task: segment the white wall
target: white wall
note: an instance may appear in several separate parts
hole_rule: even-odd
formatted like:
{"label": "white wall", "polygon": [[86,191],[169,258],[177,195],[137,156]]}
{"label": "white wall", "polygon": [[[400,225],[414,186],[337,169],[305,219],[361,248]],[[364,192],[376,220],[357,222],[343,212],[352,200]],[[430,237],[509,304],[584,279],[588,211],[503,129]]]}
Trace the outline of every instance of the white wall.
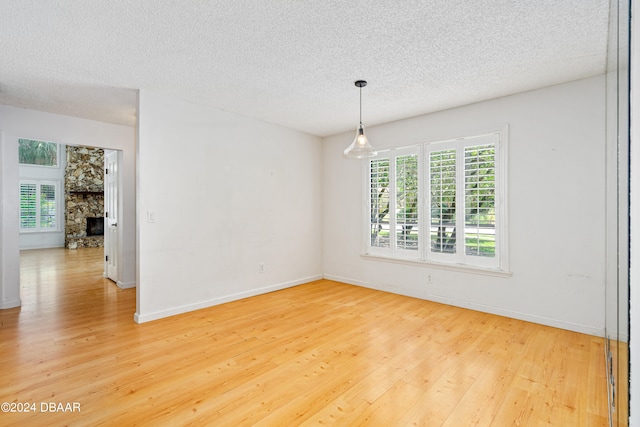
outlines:
{"label": "white wall", "polygon": [[2,204],[0,208],[0,309],[16,307],[21,306],[19,282],[19,243],[18,222],[19,212],[18,189],[18,144],[7,144],[8,139],[14,140],[3,129],[3,115],[0,110],[0,193]]}
{"label": "white wall", "polygon": [[[64,211],[65,202],[64,193],[64,181],[66,165],[66,146],[63,144],[58,144],[58,165],[55,167],[50,167],[19,164],[18,168],[19,172],[19,179],[49,180],[58,182],[58,229],[57,231],[37,232],[23,232],[19,234],[19,245],[20,249],[51,248],[58,247],[64,247],[65,238],[64,226],[65,228]],[[34,139],[22,134],[21,138]]]}
{"label": "white wall", "polygon": [[[321,248],[321,139],[306,134],[251,119],[141,90],[139,97],[138,160],[138,303],[136,321],[142,322],[294,285],[322,277]],[[154,212],[156,222],[148,222],[148,212]],[[259,263],[264,263],[265,272],[259,273]]]}
{"label": "white wall", "polygon": [[[508,188],[511,277],[498,277],[439,269],[432,266],[415,266],[361,258],[363,205],[362,162],[343,159],[342,152],[353,137],[352,132],[327,138],[324,145],[323,200],[324,245],[323,254],[325,276],[345,282],[499,314],[597,335],[604,335],[604,213],[605,195],[604,80],[601,76],[368,128],[368,136],[373,145],[382,149],[481,133],[509,125]],[[429,274],[433,282],[426,283]]]}
{"label": "white wall", "polygon": [[122,200],[123,212],[123,226],[120,230],[123,258],[119,264],[120,276],[125,285],[130,286],[135,282],[135,128],[122,126],[65,116],[6,106],[0,106],[0,128],[3,132],[0,150],[2,169],[0,173],[0,186],[2,193],[2,238],[0,252],[2,256],[2,272],[0,276],[0,287],[2,291],[2,308],[19,305],[19,250],[18,227],[18,139],[22,137],[52,141],[69,145],[84,145],[121,150],[123,154],[123,167],[124,171]]}

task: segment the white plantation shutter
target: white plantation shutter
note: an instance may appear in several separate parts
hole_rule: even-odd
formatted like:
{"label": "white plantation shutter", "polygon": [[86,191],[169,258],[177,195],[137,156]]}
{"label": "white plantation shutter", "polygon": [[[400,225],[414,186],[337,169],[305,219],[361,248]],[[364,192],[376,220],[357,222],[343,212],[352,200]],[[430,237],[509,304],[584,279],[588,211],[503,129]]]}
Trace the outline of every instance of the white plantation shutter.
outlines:
{"label": "white plantation shutter", "polygon": [[429,166],[430,234],[430,251],[436,253],[456,253],[456,205],[457,185],[456,148],[431,151],[428,158]]}
{"label": "white plantation shutter", "polygon": [[506,164],[506,128],[500,131],[477,136],[466,137],[385,151],[368,162],[367,179],[368,204],[366,210],[366,253],[383,257],[467,266],[508,271],[508,256],[506,248]]}
{"label": "white plantation shutter", "polygon": [[403,155],[396,157],[395,177],[396,189],[395,193],[396,219],[396,248],[404,250],[418,251],[419,247],[418,243],[419,227],[418,209],[419,203],[418,198],[419,194],[418,187],[418,164],[419,154],[415,154]]}
{"label": "white plantation shutter", "polygon": [[418,146],[382,152],[379,157],[369,161],[369,199],[368,208],[369,238],[367,242],[367,253],[371,253],[391,257],[420,258],[420,244],[419,235],[420,231],[419,204],[419,163],[420,159]]}
{"label": "white plantation shutter", "polygon": [[20,229],[37,229],[37,208],[38,204],[37,189],[37,184],[33,183],[20,183]]}
{"label": "white plantation shutter", "polygon": [[378,158],[370,161],[369,198],[370,216],[369,221],[370,225],[369,229],[370,233],[369,243],[370,247],[385,248],[389,247],[390,238],[389,234],[390,230],[390,214],[389,210],[390,202],[390,190],[389,186],[390,170],[390,159],[388,158]]}
{"label": "white plantation shutter", "polygon": [[497,196],[498,187],[497,172],[497,145],[500,135],[496,133],[431,144],[427,145],[427,158],[428,166],[430,243],[427,258],[435,261],[482,267],[496,268],[500,267],[498,247],[497,219],[498,215]]}
{"label": "white plantation shutter", "polygon": [[56,229],[56,186],[51,184],[41,184],[40,189],[40,225],[41,229]]}
{"label": "white plantation shutter", "polygon": [[21,180],[19,184],[20,200],[20,215],[19,219],[20,231],[58,231],[58,220],[57,216],[58,208],[58,191],[59,183],[52,181]]}
{"label": "white plantation shutter", "polygon": [[496,257],[496,247],[495,232],[496,228],[495,217],[495,144],[486,145],[465,147],[464,152],[465,184],[464,182],[465,204],[465,254],[475,256]]}

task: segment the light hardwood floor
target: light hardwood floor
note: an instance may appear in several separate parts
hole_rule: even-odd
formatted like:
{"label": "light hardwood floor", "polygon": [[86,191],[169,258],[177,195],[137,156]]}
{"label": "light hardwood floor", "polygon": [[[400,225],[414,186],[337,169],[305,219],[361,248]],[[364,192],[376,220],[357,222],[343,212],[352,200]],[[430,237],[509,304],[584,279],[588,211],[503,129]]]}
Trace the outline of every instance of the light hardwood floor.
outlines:
{"label": "light hardwood floor", "polygon": [[[0,402],[35,405],[36,413],[0,413],[0,425],[32,426],[45,425],[136,425],[295,426],[299,425],[384,426],[607,426],[606,382],[602,339],[596,337],[324,280],[140,325],[134,323],[135,289],[121,290],[102,276],[101,250],[27,250],[21,255],[22,309],[0,310]],[[43,402],[80,404],[80,412],[41,412]]]}

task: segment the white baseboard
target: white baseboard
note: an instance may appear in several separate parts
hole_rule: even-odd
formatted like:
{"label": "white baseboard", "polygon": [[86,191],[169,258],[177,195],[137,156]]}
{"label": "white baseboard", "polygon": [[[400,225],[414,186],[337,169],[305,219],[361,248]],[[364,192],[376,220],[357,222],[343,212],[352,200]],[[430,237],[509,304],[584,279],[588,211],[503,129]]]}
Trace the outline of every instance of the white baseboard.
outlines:
{"label": "white baseboard", "polygon": [[134,288],[136,287],[136,283],[135,281],[131,282],[127,282],[117,281],[117,283],[116,283],[119,288],[124,289]]}
{"label": "white baseboard", "polygon": [[134,315],[134,321],[137,323],[143,323],[155,320],[201,309],[254,296],[271,292],[296,286],[302,284],[322,279],[324,275],[316,275],[307,277],[251,290],[227,295],[200,302],[180,306],[154,312],[141,314],[137,312]]}
{"label": "white baseboard", "polygon": [[325,279],[392,293],[431,301],[458,307],[470,309],[486,313],[493,314],[516,319],[544,325],[572,331],[600,337],[604,337],[605,333],[604,329],[595,328],[587,325],[578,324],[557,319],[550,318],[485,305],[438,295],[431,294],[424,292],[414,291],[388,285],[376,285],[362,281],[339,276],[329,275],[325,275]]}
{"label": "white baseboard", "polygon": [[28,245],[20,246],[19,249],[20,251],[25,250],[49,249],[60,248],[64,248],[64,243],[61,245],[57,243],[51,243],[53,244],[35,245]]}
{"label": "white baseboard", "polygon": [[5,301],[1,303],[0,304],[0,309],[7,309],[19,307],[21,306],[21,301],[20,299],[17,299],[13,300]]}

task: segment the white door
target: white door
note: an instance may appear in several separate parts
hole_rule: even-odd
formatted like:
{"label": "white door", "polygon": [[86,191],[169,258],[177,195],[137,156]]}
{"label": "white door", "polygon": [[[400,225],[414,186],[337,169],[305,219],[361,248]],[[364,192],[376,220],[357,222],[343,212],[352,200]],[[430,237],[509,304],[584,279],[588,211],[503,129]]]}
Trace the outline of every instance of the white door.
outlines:
{"label": "white door", "polygon": [[117,283],[118,279],[117,265],[118,261],[118,235],[117,231],[118,223],[118,151],[105,151],[105,174],[104,181],[105,189],[104,193],[105,215],[105,234],[104,238],[105,248],[105,269],[107,277]]}

